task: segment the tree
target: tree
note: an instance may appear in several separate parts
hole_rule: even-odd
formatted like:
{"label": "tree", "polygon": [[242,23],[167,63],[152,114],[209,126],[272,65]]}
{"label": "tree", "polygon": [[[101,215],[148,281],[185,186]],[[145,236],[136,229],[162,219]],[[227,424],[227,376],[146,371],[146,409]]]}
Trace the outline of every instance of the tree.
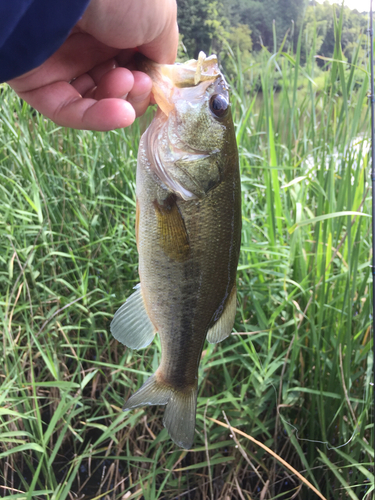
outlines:
{"label": "tree", "polygon": [[276,46],[279,47],[286,33],[290,30],[288,42],[296,44],[298,38],[299,32],[302,27],[304,13],[308,0],[242,0],[239,5],[240,11],[240,22],[248,25],[253,34],[254,49],[259,49],[262,45],[266,46],[269,50],[273,50],[274,45],[273,22],[275,22],[276,40]]}
{"label": "tree", "polygon": [[[335,44],[334,23],[334,14],[339,20],[342,7],[338,4],[332,5],[327,1],[321,4],[312,0],[306,10],[303,32],[303,39],[304,43],[302,60],[304,60],[304,53],[311,48],[313,36],[316,36],[316,51],[318,55],[330,58],[333,56]],[[343,52],[348,61],[351,62],[352,52],[357,44],[360,34],[366,30],[367,26],[367,15],[354,10],[344,7],[341,40],[341,44]],[[318,65],[323,66],[326,64],[326,60],[317,59]],[[364,45],[361,50],[365,51]]]}
{"label": "tree", "polygon": [[229,35],[228,31],[227,31],[230,27],[230,22],[224,15],[224,11],[223,6],[218,0],[208,3],[208,18],[205,22],[211,42],[211,50],[215,53],[219,53],[225,40],[227,40]]}
{"label": "tree", "polygon": [[236,27],[231,27],[227,37],[228,41],[233,48],[237,46],[242,54],[247,58],[250,54],[252,50],[252,45],[251,30],[247,24],[238,24]]}
{"label": "tree", "polygon": [[210,3],[209,0],[177,0],[178,12],[178,21],[180,32],[183,36],[183,42],[187,50],[189,57],[196,58],[200,50],[208,52],[211,44],[211,39],[209,31],[205,23],[208,19],[208,8]]}

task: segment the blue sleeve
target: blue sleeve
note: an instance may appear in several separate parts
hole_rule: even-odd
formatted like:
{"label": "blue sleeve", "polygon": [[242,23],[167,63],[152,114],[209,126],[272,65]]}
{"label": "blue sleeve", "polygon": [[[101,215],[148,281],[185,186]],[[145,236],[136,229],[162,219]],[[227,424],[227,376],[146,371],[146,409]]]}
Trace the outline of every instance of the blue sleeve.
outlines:
{"label": "blue sleeve", "polygon": [[89,0],[0,0],[0,83],[21,75],[43,63],[47,59],[62,45],[72,28],[80,18],[89,4]]}

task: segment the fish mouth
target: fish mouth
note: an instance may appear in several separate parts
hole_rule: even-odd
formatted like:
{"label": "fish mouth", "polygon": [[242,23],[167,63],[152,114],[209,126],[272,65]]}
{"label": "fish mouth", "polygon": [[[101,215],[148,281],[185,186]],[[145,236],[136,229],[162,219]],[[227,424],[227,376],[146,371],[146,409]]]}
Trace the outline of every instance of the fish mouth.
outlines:
{"label": "fish mouth", "polygon": [[137,68],[149,75],[153,83],[152,90],[156,103],[166,116],[175,108],[174,102],[179,93],[177,90],[200,86],[203,93],[217,78],[222,77],[219,69],[216,55],[206,56],[204,52],[200,52],[197,60],[191,60],[181,64],[176,64],[170,65],[157,63],[148,59],[143,56],[139,56],[137,63]]}

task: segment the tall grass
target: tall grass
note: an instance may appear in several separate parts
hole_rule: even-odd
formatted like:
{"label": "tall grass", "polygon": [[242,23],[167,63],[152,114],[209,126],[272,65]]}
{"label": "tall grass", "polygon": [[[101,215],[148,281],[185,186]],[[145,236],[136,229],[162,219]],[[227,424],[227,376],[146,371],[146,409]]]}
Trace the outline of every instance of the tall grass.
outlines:
{"label": "tall grass", "polygon": [[[366,71],[366,63],[355,54],[351,68],[344,64],[340,46],[340,20],[335,20],[337,43],[322,92],[314,84],[314,42],[305,69],[299,66],[300,44],[296,56],[288,52],[263,53],[264,60],[257,70],[262,86],[258,97],[248,89],[247,72],[234,57],[238,70],[232,85],[232,101],[241,162],[243,209],[243,235],[238,277],[239,305],[235,326],[236,334],[217,346],[207,345],[202,355],[195,446],[189,453],[173,445],[161,423],[163,408],[145,408],[122,414],[122,402],[156,369],[161,350],[158,340],[135,355],[112,339],[108,328],[111,318],[137,281],[137,257],[134,232],[135,204],[135,165],[140,132],[150,119],[150,113],[130,129],[103,134],[60,129],[28,108],[6,87],[1,88],[0,179],[0,326],[2,336],[0,383],[0,492],[14,499],[118,498],[151,500],[179,498],[190,499],[316,498],[316,494],[264,450],[233,431],[236,427],[265,444],[304,475],[328,499],[370,499],[373,482],[373,425],[370,418],[372,395],[371,379],[370,230],[368,145],[367,72],[364,85],[356,92],[356,66]],[[274,77],[282,80],[282,92],[274,93]],[[232,429],[219,426],[214,420],[226,423],[226,417]]]}

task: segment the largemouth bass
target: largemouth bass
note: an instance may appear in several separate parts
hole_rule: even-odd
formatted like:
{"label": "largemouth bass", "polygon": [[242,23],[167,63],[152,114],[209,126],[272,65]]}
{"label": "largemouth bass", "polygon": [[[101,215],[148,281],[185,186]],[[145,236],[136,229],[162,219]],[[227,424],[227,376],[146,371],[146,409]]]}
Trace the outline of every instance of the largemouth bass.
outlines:
{"label": "largemouth bass", "polygon": [[166,405],[163,423],[175,443],[184,448],[190,448],[193,442],[195,426],[198,382],[198,368],[205,339],[212,343],[220,342],[232,332],[236,309],[236,274],[240,245],[241,221],[241,197],[237,147],[229,100],[228,87],[218,67],[216,56],[207,57],[201,52],[199,58],[180,65],[162,65],[147,61],[143,62],[142,70],[149,74],[153,81],[153,93],[159,108],[151,124],[142,137],[139,148],[136,183],[136,233],[139,262],[140,284],[115,315],[111,324],[111,332],[117,340],[134,349],[146,347],[153,339],[156,332],[160,335],[162,353],[160,365],[157,370],[134,395],[129,398],[123,409],[128,410],[145,405]]}

